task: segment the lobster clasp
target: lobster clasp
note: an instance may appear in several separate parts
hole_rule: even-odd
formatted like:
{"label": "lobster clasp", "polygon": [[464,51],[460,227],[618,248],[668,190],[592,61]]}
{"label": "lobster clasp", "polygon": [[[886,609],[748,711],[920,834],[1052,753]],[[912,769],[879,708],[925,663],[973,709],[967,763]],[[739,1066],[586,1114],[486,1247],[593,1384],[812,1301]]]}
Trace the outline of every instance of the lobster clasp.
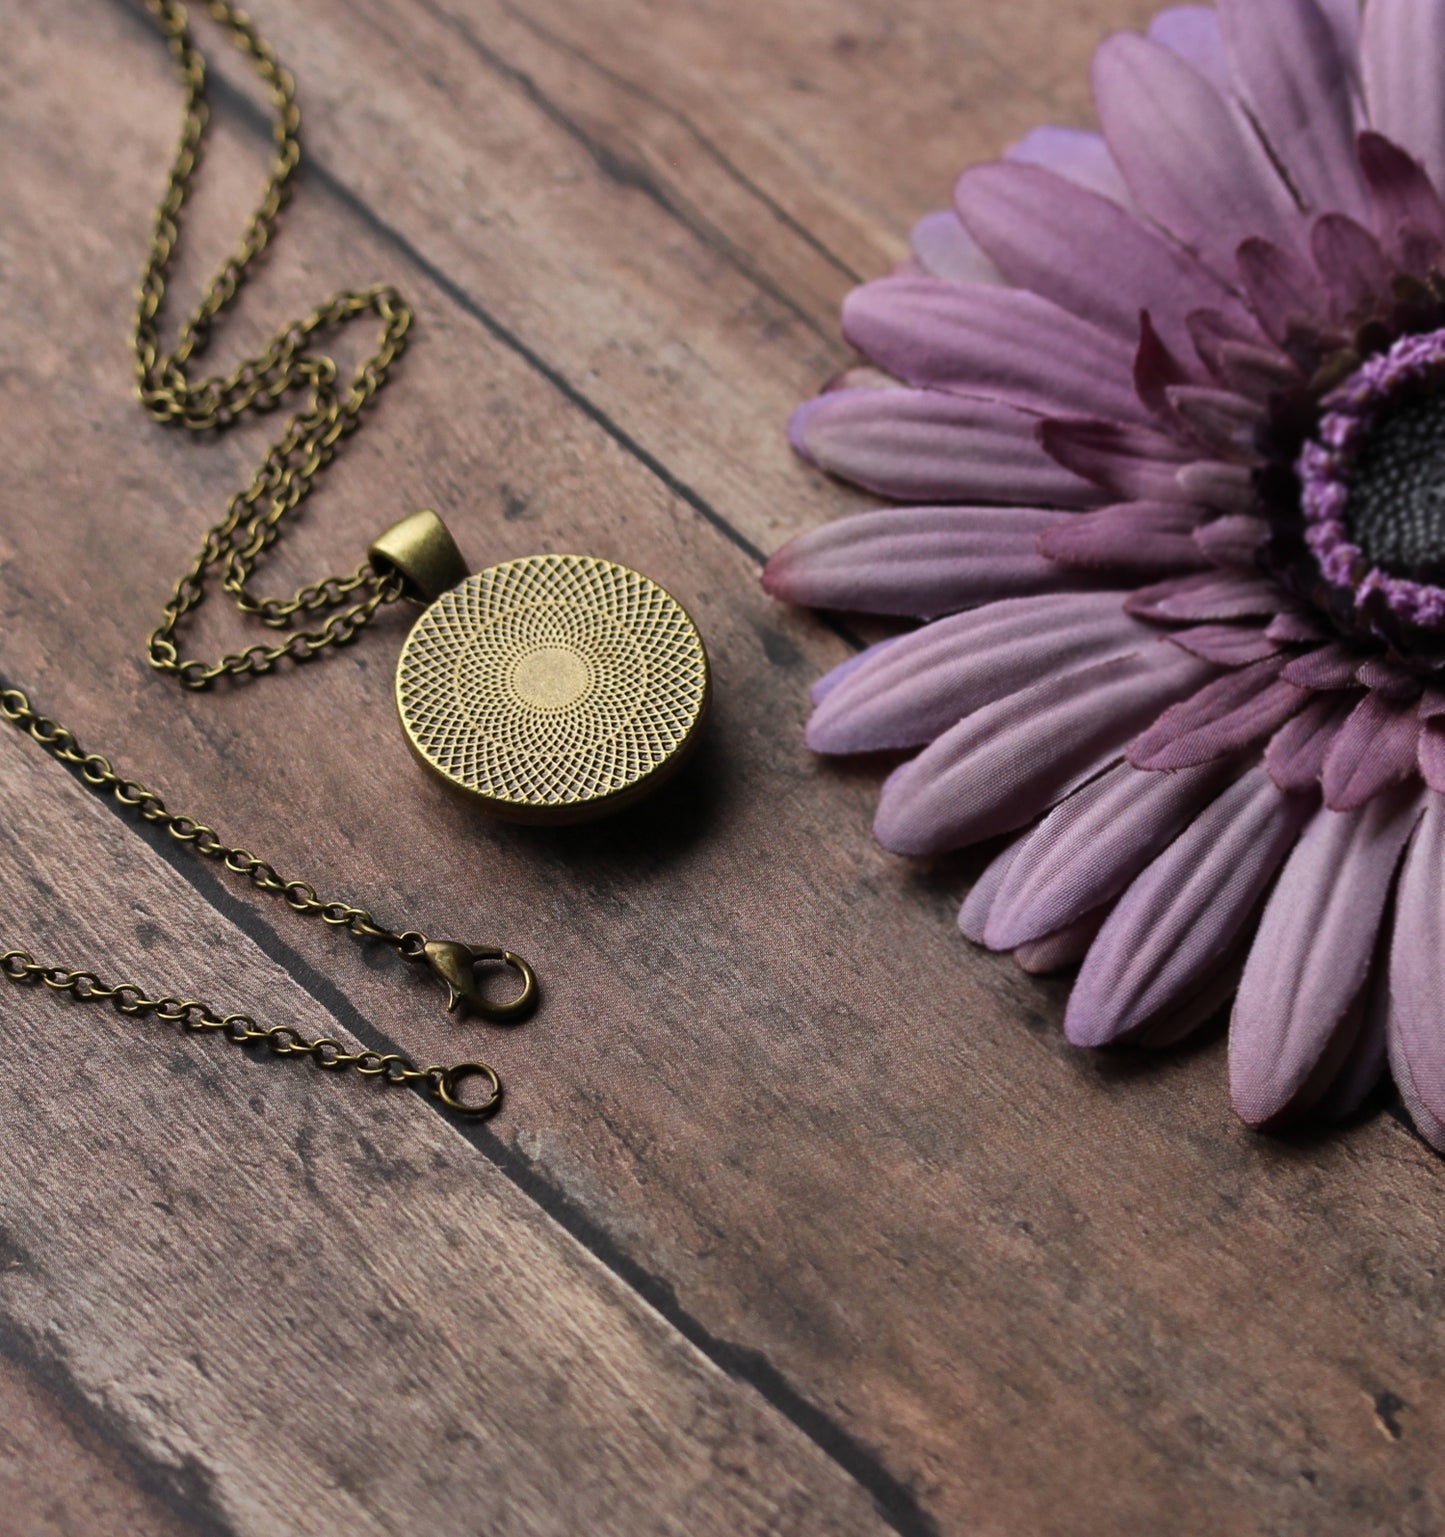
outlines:
{"label": "lobster clasp", "polygon": [[[529,1015],[537,1004],[540,990],[536,975],[527,961],[517,954],[503,949],[476,947],[453,941],[428,941],[421,955],[433,973],[448,989],[447,1011],[454,1012],[463,1004],[473,1014],[495,1023],[516,1023]],[[485,996],[476,977],[476,968],[483,965],[502,965],[516,973],[522,984],[521,992],[509,1000],[496,1003]]]}

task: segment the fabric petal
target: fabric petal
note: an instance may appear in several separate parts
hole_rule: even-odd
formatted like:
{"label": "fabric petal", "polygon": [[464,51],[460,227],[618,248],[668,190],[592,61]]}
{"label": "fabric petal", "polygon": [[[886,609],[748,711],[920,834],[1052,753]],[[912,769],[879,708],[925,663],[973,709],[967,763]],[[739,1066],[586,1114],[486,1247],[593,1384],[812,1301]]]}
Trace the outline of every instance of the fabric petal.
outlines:
{"label": "fabric petal", "polygon": [[1313,698],[1301,712],[1285,724],[1273,737],[1265,754],[1266,767],[1273,781],[1281,790],[1297,792],[1315,789],[1322,775],[1325,760],[1340,729],[1353,711],[1358,695],[1324,695]]}
{"label": "fabric petal", "polygon": [[1148,29],[1149,38],[1173,52],[1190,64],[1223,94],[1231,93],[1234,84],[1220,25],[1219,13],[1213,5],[1190,4],[1170,7],[1155,17]]}
{"label": "fabric petal", "polygon": [[1318,691],[1351,689],[1355,686],[1360,660],[1359,654],[1332,642],[1296,658],[1288,664],[1283,673],[1285,680],[1303,688]]}
{"label": "fabric petal", "polygon": [[1232,76],[1248,109],[1306,207],[1318,212],[1335,210],[1365,218],[1367,203],[1357,162],[1353,54],[1342,47],[1339,32],[1313,0],[1218,0],[1220,25]]}
{"label": "fabric petal", "polygon": [[1006,280],[964,228],[956,213],[951,208],[925,214],[914,226],[910,244],[916,261],[924,271],[936,277],[956,282],[1002,284]]}
{"label": "fabric petal", "polygon": [[1182,356],[1190,345],[1185,317],[1194,309],[1216,309],[1248,326],[1248,320],[1230,288],[1207,272],[1192,256],[1113,202],[1038,167],[998,161],[966,170],[956,188],[956,205],[966,227],[1010,281],[1050,299],[1068,311],[1132,343],[1138,340],[1140,311],[1150,311],[1167,345]]}
{"label": "fabric petal", "polygon": [[1210,674],[1209,668],[1166,644],[1149,642],[1137,655],[1081,672],[1060,674],[971,715],[891,776],[883,788],[875,829],[879,843],[896,853],[934,855],[1021,827],[1111,763],[1129,738],[1171,700],[1196,689]]}
{"label": "fabric petal", "polygon": [[1198,528],[1193,537],[1200,550],[1214,564],[1234,570],[1252,572],[1257,569],[1257,556],[1260,549],[1269,539],[1271,530],[1266,520],[1249,515],[1231,515],[1214,519]]}
{"label": "fabric petal", "polygon": [[1274,614],[1281,600],[1279,589],[1265,578],[1220,571],[1212,571],[1168,580],[1137,591],[1125,606],[1138,617],[1165,622],[1201,623],[1265,617]]}
{"label": "fabric petal", "polygon": [[986,933],[990,949],[1011,949],[1041,939],[1079,920],[1116,896],[1150,863],[1222,788],[1226,776],[1216,765],[1171,775],[1143,773],[1121,763],[1055,808],[1024,841],[993,903]]}
{"label": "fabric petal", "polygon": [[1445,1015],[1441,1015],[1445,991],[1445,798],[1431,792],[1401,872],[1390,961],[1390,1050],[1408,1105],[1424,1109],[1426,1123],[1420,1127],[1438,1147],[1445,1144],[1437,1135],[1445,1122]]}
{"label": "fabric petal", "polygon": [[1166,399],[1181,427],[1212,454],[1259,462],[1254,442],[1264,421],[1264,414],[1259,405],[1234,391],[1202,386],[1171,386],[1166,392]]}
{"label": "fabric petal", "polygon": [[763,576],[764,589],[780,600],[814,608],[910,618],[931,618],[993,600],[1077,587],[1085,580],[1065,570],[1041,553],[1038,541],[1053,525],[1079,515],[1011,507],[899,507],[848,516],[802,533],[771,558]]}
{"label": "fabric petal", "polygon": [[1052,975],[1072,967],[1082,961],[1099,933],[1107,916],[1105,908],[1082,917],[1066,927],[1035,941],[1019,946],[1015,951],[1015,960],[1022,970],[1031,975],[1041,976]]}
{"label": "fabric petal", "polygon": [[1082,569],[1105,569],[1157,576],[1200,569],[1209,562],[1192,537],[1204,511],[1185,503],[1159,503],[1135,502],[1077,515],[1060,517],[1038,536],[1038,550],[1050,560]]}
{"label": "fabric petal", "polygon": [[1435,793],[1445,794],[1445,728],[1439,720],[1432,720],[1425,727],[1421,735],[1418,748],[1418,761],[1421,774],[1427,786]]}
{"label": "fabric petal", "polygon": [[1207,79],[1169,49],[1127,31],[1107,39],[1094,54],[1093,79],[1096,105],[1106,141],[1139,207],[1198,256],[1203,264],[1225,281],[1233,280],[1237,245],[1248,236],[1262,237],[1284,247],[1297,247],[1303,236],[1301,215],[1250,124]]}
{"label": "fabric petal", "polygon": [[1354,1038],[1329,1076],[1328,1085],[1322,1087],[1317,1101],[1312,1104],[1311,1113],[1327,1120],[1342,1121],[1355,1116],[1381,1084],[1388,1068],[1388,1036],[1391,1007],[1389,995],[1388,945],[1377,943],[1377,953],[1362,1011],[1362,1017]]}
{"label": "fabric petal", "polygon": [[1287,247],[1262,238],[1251,237],[1241,242],[1235,258],[1251,309],[1268,335],[1283,347],[1301,327],[1311,331],[1328,319],[1329,301],[1315,267]]}
{"label": "fabric petal", "polygon": [[990,501],[1075,508],[1098,505],[1104,499],[1085,481],[1069,472],[1046,454],[1037,438],[1038,420],[1012,407],[935,392],[901,389],[841,389],[805,403],[793,416],[790,431],[795,448],[819,467],[876,492],[903,501]]}
{"label": "fabric petal", "polygon": [[1055,418],[1043,422],[1039,434],[1045,451],[1061,465],[1093,483],[1110,496],[1119,500],[1156,501],[1183,501],[1189,499],[1179,484],[1178,476],[1185,453],[1174,440],[1150,429],[1096,420],[1068,420]]}
{"label": "fabric petal", "polygon": [[1392,274],[1389,264],[1375,237],[1362,225],[1344,215],[1330,214],[1318,219],[1311,232],[1311,247],[1317,269],[1325,283],[1332,303],[1332,312],[1338,320],[1367,311],[1389,292]]}
{"label": "fabric petal", "polygon": [[1373,127],[1419,160],[1437,188],[1445,185],[1445,95],[1440,84],[1445,75],[1445,0],[1369,0],[1364,16],[1361,46],[1366,99]]}
{"label": "fabric petal", "polygon": [[1227,668],[1240,668],[1271,659],[1279,654],[1280,644],[1270,639],[1262,629],[1241,625],[1205,625],[1171,634],[1168,641],[1205,660]]}
{"label": "fabric petal", "polygon": [[1001,400],[1033,410],[1068,416],[1097,415],[1120,421],[1147,422],[1149,416],[1132,387],[1132,350],[1122,341],[1027,291],[982,285],[964,285],[924,276],[889,277],[854,289],[843,304],[845,337],[862,352],[908,384],[983,398]]}
{"label": "fabric petal", "polygon": [[1106,593],[1019,599],[998,603],[930,625],[898,640],[831,689],[809,722],[806,742],[815,752],[845,754],[917,747],[930,742],[974,712],[1062,671],[1070,672],[1131,653],[1151,642],[1148,630],[1123,614],[1121,593]]}
{"label": "fabric petal", "polygon": [[1126,184],[1102,136],[1096,132],[1075,127],[1045,125],[1033,129],[1006,152],[1007,160],[1037,166],[1053,172],[1080,187],[1098,194],[1126,207],[1133,206]]}
{"label": "fabric petal", "polygon": [[1222,513],[1247,514],[1255,504],[1253,472],[1247,465],[1226,463],[1218,461],[1200,461],[1182,466],[1176,477],[1179,494],[1188,499],[1200,501]]}
{"label": "fabric petal", "polygon": [[960,930],[967,939],[981,947],[984,943],[984,934],[993,903],[1013,861],[1017,856],[1022,843],[1016,841],[1006,847],[988,865],[974,883],[962,905],[958,920]]}
{"label": "fabric petal", "polygon": [[[1358,150],[1361,166],[1372,201],[1374,229],[1397,262],[1422,238],[1438,252],[1445,243],[1445,208],[1420,163],[1381,135],[1368,131],[1360,136]],[[1426,268],[1416,274],[1425,276]],[[1413,238],[1404,238],[1409,231]]]}
{"label": "fabric petal", "polygon": [[1320,9],[1336,32],[1344,58],[1351,62],[1353,68],[1357,63],[1360,45],[1361,0],[1317,0]]}
{"label": "fabric petal", "polygon": [[1415,778],[1422,725],[1413,706],[1400,706],[1371,691],[1340,727],[1323,764],[1322,781],[1327,806],[1334,811],[1354,811],[1381,793]]}
{"label": "fabric petal", "polygon": [[1261,769],[1253,769],[1233,784],[1205,809],[1130,886],[1114,910],[1085,961],[1068,1006],[1064,1032],[1074,1045],[1100,1047],[1136,1034],[1191,998],[1233,949],[1311,810],[1309,799],[1279,793]]}
{"label": "fabric petal", "polygon": [[1423,810],[1420,796],[1395,794],[1348,814],[1322,809],[1306,829],[1284,869],[1266,907],[1237,996],[1230,1036],[1230,1078],[1235,1110],[1249,1125],[1269,1124],[1287,1111],[1309,1084],[1366,985],[1380,927],[1403,850]]}
{"label": "fabric petal", "polygon": [[1306,692],[1280,680],[1277,663],[1263,662],[1225,675],[1170,709],[1129,745],[1128,761],[1141,770],[1176,771],[1232,755],[1270,736],[1309,701]]}

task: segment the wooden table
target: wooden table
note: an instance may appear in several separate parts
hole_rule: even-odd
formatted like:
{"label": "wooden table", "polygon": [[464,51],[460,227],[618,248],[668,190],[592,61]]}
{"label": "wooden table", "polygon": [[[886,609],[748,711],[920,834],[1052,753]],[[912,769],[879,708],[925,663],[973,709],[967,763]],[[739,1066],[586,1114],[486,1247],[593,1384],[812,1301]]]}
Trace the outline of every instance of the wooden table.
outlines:
{"label": "wooden table", "polygon": [[[437,505],[477,561],[574,546],[644,567],[694,608],[717,661],[717,717],[704,758],[658,805],[610,825],[559,834],[483,825],[420,775],[393,723],[389,694],[400,612],[344,654],[251,686],[189,698],[143,665],[142,641],[190,550],[262,451],[264,427],[206,443],[149,427],[130,396],[127,311],[180,108],[161,46],[134,0],[12,1],[0,87],[0,670],[125,766],[283,867],[431,932],[502,939],[545,965],[550,995],[535,1023],[506,1035],[453,1024],[416,979],[142,831],[9,731],[0,738],[0,941],[330,1034],[446,1062],[484,1049],[510,1083],[505,1112],[477,1128],[423,1101],[12,987],[0,994],[0,1529],[9,1534],[686,1534],[1416,1534],[1445,1531],[1440,1165],[1388,1111],[1332,1140],[1285,1142],[1247,1134],[1228,1113],[1221,1044],[1165,1060],[1086,1059],[1060,1040],[1061,990],[967,948],[952,927],[968,866],[907,867],[869,841],[877,771],[817,764],[800,745],[808,682],[849,650],[826,622],[772,605],[757,585],[761,555],[853,501],[790,457],[781,429],[790,408],[846,362],[835,313],[848,287],[896,261],[913,217],[945,202],[954,172],[1043,119],[1087,121],[1087,53],[1107,27],[1146,19],[1146,0],[257,0],[258,19],[303,83],[310,162],[282,239],[223,341],[227,354],[342,283],[395,280],[419,309],[417,340],[396,385],[267,574],[269,585],[352,564],[373,532],[419,504]],[[254,88],[208,32],[223,83],[186,272],[192,284],[232,240],[253,199],[266,129]],[[209,651],[242,638],[232,613],[207,611],[198,639]]]}

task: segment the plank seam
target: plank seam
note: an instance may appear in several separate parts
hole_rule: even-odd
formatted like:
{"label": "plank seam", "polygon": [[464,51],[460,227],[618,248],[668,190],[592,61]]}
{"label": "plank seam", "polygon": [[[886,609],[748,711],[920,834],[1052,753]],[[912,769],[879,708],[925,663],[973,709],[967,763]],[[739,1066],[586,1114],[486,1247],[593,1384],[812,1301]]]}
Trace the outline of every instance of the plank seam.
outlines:
{"label": "plank seam", "polygon": [[649,105],[678,123],[737,186],[764,206],[779,222],[852,284],[861,284],[866,280],[768,191],[751,178],[690,116],[638,82],[607,66],[579,46],[549,29],[509,0],[498,0],[501,9],[518,24],[555,50],[578,61],[624,92]]}
{"label": "plank seam", "polygon": [[[446,1114],[419,1090],[412,1089],[428,1112],[442,1118],[526,1197],[724,1375],[755,1391],[871,1497],[879,1514],[901,1537],[938,1537],[938,1528],[910,1485],[887,1468],[879,1452],[858,1440],[796,1388],[762,1351],[730,1341],[714,1333],[682,1304],[672,1284],[640,1263],[535,1163],[488,1128]],[[292,947],[259,912],[159,829],[136,822],[126,811],[87,783],[77,769],[62,764],[68,774],[157,855],[222,917],[251,941],[295,983],[367,1047],[386,1053],[400,1048],[370,1021],[337,983]],[[0,674],[0,690],[10,685]]]}
{"label": "plank seam", "polygon": [[[173,1466],[142,1449],[130,1433],[130,1422],[84,1390],[65,1365],[63,1349],[46,1349],[30,1332],[18,1329],[10,1318],[0,1314],[0,1354],[48,1394],[79,1440],[95,1451],[97,1445],[119,1460],[139,1493],[155,1503],[199,1537],[236,1537],[236,1529],[219,1507],[208,1471],[196,1458],[184,1456]],[[67,1514],[79,1517],[84,1513],[70,1510]]]}

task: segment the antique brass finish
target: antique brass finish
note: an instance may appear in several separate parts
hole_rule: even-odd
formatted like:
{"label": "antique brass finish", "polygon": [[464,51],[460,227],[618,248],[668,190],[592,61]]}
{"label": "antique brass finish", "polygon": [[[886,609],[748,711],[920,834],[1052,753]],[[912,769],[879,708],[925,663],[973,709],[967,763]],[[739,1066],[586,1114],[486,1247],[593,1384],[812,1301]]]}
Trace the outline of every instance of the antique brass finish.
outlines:
{"label": "antique brass finish", "polygon": [[[515,1023],[528,1016],[534,1010],[539,994],[538,982],[530,964],[513,952],[495,948],[470,946],[453,941],[429,941],[423,945],[422,956],[448,990],[447,1012],[455,1012],[463,1003],[470,1012],[496,1023]],[[475,975],[477,966],[500,964],[514,971],[522,981],[522,991],[511,1000],[500,1003],[491,1001],[482,992]]]}
{"label": "antique brass finish", "polygon": [[430,603],[466,579],[469,571],[450,531],[434,510],[421,510],[409,516],[386,531],[373,542],[368,553],[372,565],[380,571],[396,573],[403,581],[402,596],[417,601]]}
{"label": "antique brass finish", "polygon": [[397,704],[408,739],[421,761],[489,811],[510,820],[551,823],[586,821],[631,803],[676,771],[697,739],[709,699],[709,667],[702,639],[685,610],[661,587],[633,570],[592,556],[546,555],[512,561],[485,570],[443,596],[420,617],[403,649],[397,673]]}
{"label": "antique brass finish", "polygon": [[[389,284],[336,293],[304,317],[281,327],[258,355],[224,373],[204,374],[197,366],[213,332],[272,238],[301,154],[295,81],[234,0],[207,0],[207,9],[256,68],[274,108],[273,158],[259,208],[168,350],[161,341],[160,316],[209,117],[205,60],[194,44],[182,0],[145,0],[168,45],[187,98],[180,142],[156,218],[135,312],[133,343],[137,397],[155,420],[195,431],[221,430],[297,395],[301,402],[245,488],[235,494],[174,589],[147,647],[149,664],[191,690],[300,662],[352,641],[382,607],[406,597],[430,603],[406,642],[398,669],[397,698],[408,739],[426,764],[496,813],[526,820],[580,820],[626,804],[674,771],[695,741],[709,698],[708,663],[700,636],[686,613],[663,589],[629,569],[589,557],[548,555],[499,565],[470,578],[451,535],[433,511],[416,512],[378,537],[358,569],[302,586],[290,596],[256,597],[250,579],[382,388],[406,344],[413,312]],[[192,818],[170,812],[158,794],[81,747],[73,731],[35,710],[25,692],[0,687],[0,715],[93,787],[237,876],[359,939],[387,944],[447,988],[448,1005],[503,1024],[525,1018],[538,1002],[538,980],[527,962],[509,950],[441,941],[379,924],[364,907],[328,899]],[[331,1038],[309,1039],[291,1026],[264,1027],[191,999],[147,996],[133,984],[106,985],[92,972],[42,965],[21,948],[0,953],[0,975],[169,1022],[393,1084],[414,1085],[461,1114],[489,1114],[502,1100],[501,1080],[483,1063],[422,1067],[400,1054],[348,1050]],[[211,661],[182,655],[181,625],[204,601],[212,579],[247,616],[281,635]],[[368,316],[379,326],[374,349],[342,387],[339,366],[319,345],[338,330]],[[476,968],[496,964],[514,971],[522,988],[510,1001],[492,1002],[481,991]],[[463,1101],[460,1086],[478,1076],[488,1084],[484,1103]]]}

